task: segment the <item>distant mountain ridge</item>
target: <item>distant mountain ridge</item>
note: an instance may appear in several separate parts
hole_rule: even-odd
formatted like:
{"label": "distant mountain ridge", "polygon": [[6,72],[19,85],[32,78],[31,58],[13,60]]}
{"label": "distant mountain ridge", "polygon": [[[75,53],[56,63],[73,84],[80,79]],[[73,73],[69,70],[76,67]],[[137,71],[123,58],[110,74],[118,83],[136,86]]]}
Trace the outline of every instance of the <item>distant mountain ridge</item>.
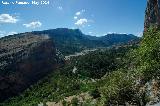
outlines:
{"label": "distant mountain ridge", "polygon": [[32,34],[41,35],[47,34],[50,38],[54,40],[56,46],[62,53],[66,55],[68,54],[72,54],[76,52],[79,52],[85,49],[90,48],[94,48],[103,46],[104,48],[105,44],[103,42],[96,40],[91,40],[84,36],[84,34],[78,29],[72,29],[62,28],[58,28],[56,29],[47,30],[41,31],[36,31],[32,32]]}
{"label": "distant mountain ridge", "polygon": [[47,35],[54,40],[56,46],[62,53],[66,55],[68,54],[72,54],[76,52],[79,52],[85,49],[95,48],[100,47],[106,47],[114,45],[123,43],[124,44],[128,43],[128,42],[133,40],[137,40],[139,39],[138,37],[133,35],[134,34],[109,34],[105,36],[98,37],[94,36],[86,35],[81,32],[81,30],[77,29],[59,28],[55,29],[53,29],[41,31],[36,31],[32,32],[32,34],[41,35]]}
{"label": "distant mountain ridge", "polygon": [[54,41],[55,45],[55,46],[63,55],[67,55],[74,54],[76,52],[81,52],[83,50],[88,49],[92,49],[102,47],[107,47],[115,45],[123,44],[127,44],[129,42],[134,42],[140,39],[140,38],[132,34],[117,34],[119,33],[107,34],[108,35],[98,37],[84,34],[80,31],[82,30],[77,29],[59,28],[55,29],[52,29],[40,31],[36,31],[23,33],[16,34],[15,36],[19,36],[27,33],[30,34],[42,36],[46,35]]}
{"label": "distant mountain ridge", "polygon": [[120,43],[124,44],[128,43],[128,42],[133,40],[137,40],[140,39],[136,36],[132,34],[120,34],[114,33],[112,34],[108,34],[99,38],[99,40],[100,40],[106,44],[106,45],[111,46],[109,45],[113,45],[122,44]]}

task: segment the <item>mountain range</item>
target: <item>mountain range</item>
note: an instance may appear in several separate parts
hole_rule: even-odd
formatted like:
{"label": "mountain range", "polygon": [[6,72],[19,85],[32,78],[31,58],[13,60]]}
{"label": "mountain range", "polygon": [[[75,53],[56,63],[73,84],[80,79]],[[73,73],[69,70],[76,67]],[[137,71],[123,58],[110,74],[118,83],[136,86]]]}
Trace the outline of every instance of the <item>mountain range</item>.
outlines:
{"label": "mountain range", "polygon": [[50,38],[54,40],[56,47],[63,53],[61,54],[67,55],[72,54],[76,52],[79,52],[86,49],[91,49],[101,47],[108,47],[114,45],[122,44],[126,44],[131,41],[137,40],[140,39],[136,36],[132,34],[110,34],[103,36],[99,37],[87,35],[83,34],[79,29],[74,29],[62,28],[58,28],[56,29],[47,30],[41,31],[35,31],[30,33],[38,35],[44,35],[44,34],[49,36]]}

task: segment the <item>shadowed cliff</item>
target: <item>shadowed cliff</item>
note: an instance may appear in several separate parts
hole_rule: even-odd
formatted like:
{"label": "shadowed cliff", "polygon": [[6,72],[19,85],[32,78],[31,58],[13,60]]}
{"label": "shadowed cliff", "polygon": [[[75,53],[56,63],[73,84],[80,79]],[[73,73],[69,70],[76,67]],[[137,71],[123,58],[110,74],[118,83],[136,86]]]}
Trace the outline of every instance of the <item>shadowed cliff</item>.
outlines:
{"label": "shadowed cliff", "polygon": [[0,96],[1,94],[0,101],[1,101],[11,96],[15,96],[28,87],[32,84],[36,82],[40,79],[48,74],[49,72],[54,71],[59,64],[61,62],[56,53],[56,51],[53,40],[50,40],[47,35],[41,36],[34,35],[29,33],[25,33],[27,34],[17,35],[11,36],[0,39]]}

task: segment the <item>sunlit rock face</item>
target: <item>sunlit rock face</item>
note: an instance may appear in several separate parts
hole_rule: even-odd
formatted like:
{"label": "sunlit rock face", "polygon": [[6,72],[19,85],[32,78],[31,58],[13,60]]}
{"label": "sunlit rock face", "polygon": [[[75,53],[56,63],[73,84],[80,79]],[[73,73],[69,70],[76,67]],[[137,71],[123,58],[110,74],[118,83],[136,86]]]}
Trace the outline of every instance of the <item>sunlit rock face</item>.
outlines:
{"label": "sunlit rock face", "polygon": [[146,13],[145,16],[144,31],[145,31],[152,25],[160,26],[160,0],[148,0],[147,3]]}

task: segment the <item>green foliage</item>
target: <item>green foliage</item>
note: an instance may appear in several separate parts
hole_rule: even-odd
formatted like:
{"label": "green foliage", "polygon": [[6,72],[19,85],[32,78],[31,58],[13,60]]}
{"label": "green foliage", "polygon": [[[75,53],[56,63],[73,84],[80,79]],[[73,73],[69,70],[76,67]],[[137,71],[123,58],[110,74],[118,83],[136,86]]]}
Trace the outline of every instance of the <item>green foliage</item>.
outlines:
{"label": "green foliage", "polygon": [[134,93],[132,86],[134,85],[133,79],[125,73],[124,73],[121,71],[118,71],[114,72],[110,75],[106,77],[105,81],[106,81],[105,85],[103,87],[102,86],[100,90],[103,96],[105,97],[107,105],[114,105],[112,104],[117,105],[124,105],[123,103],[127,102],[128,101],[133,101]]}
{"label": "green foliage", "polygon": [[[160,33],[159,29],[155,28],[152,28],[148,29],[144,34],[144,36],[140,45],[140,47],[129,52],[126,59],[128,58],[125,63],[127,65],[122,70],[116,71],[105,77],[100,83],[100,90],[103,97],[104,98],[103,101],[106,105],[125,105],[126,101],[127,102],[130,104],[134,104],[142,106],[147,104],[145,103],[149,102],[149,100],[145,91],[141,92],[140,91],[140,87],[144,86],[145,83],[155,78],[159,77],[160,73]],[[140,82],[138,86],[136,86],[136,82],[140,77]]]}
{"label": "green foliage", "polygon": [[93,90],[90,92],[90,95],[95,99],[99,98],[100,97],[101,97],[99,90],[97,88]]}
{"label": "green foliage", "polygon": [[67,106],[67,103],[64,99],[62,102],[63,106]]}
{"label": "green foliage", "polygon": [[152,27],[148,29],[149,30],[144,33],[143,41],[142,39],[141,45],[136,51],[135,57],[136,57],[137,66],[137,70],[143,74],[144,80],[148,81],[149,80],[153,78],[155,78],[160,75],[160,33],[159,29],[155,28],[156,27]]}
{"label": "green foliage", "polygon": [[10,100],[5,102],[5,106],[11,106],[9,105],[16,106],[24,106],[25,104],[32,105],[30,106],[35,105],[41,102],[54,101],[56,101],[55,102],[60,100],[67,96],[73,95],[82,92],[81,87],[83,87],[83,84],[77,79],[71,79],[63,75],[57,74],[59,73],[55,73],[53,74],[39,82],[39,83],[33,86],[28,89],[21,95],[17,97],[13,98]]}
{"label": "green foliage", "polygon": [[[106,45],[102,42],[98,40],[92,40],[87,37],[87,35],[85,35],[78,29],[72,29],[63,28],[59,28],[55,29],[42,31],[39,31],[31,32],[36,35],[41,35],[46,34],[55,42],[55,46],[60,50],[63,55],[68,55],[76,53],[74,52],[79,52],[86,49],[100,47],[105,47]],[[90,37],[92,37],[91,35]]]}
{"label": "green foliage", "polygon": [[122,67],[123,63],[122,59],[125,54],[129,49],[129,47],[124,47],[126,48],[118,47],[120,48],[115,48],[103,50],[98,50],[94,52],[89,53],[83,56],[79,56],[79,57],[73,59],[71,65],[72,63],[74,67],[75,65],[77,69],[77,71],[76,73],[82,76],[91,78],[95,79],[99,79],[105,75],[107,72],[107,74],[112,72],[113,71],[114,71],[119,68]]}
{"label": "green foliage", "polygon": [[[136,101],[138,105],[139,100],[137,94],[136,89],[132,86],[136,83],[134,83],[135,80],[133,76],[136,76],[132,70],[129,74],[125,67],[125,69],[119,70],[125,66],[126,62],[124,58],[126,58],[126,54],[132,47],[128,46],[122,47],[124,46],[120,47],[115,47],[108,49],[104,49],[93,52],[91,52],[85,55],[77,57],[72,58],[70,62],[66,63],[66,65],[42,80],[28,89],[19,96],[11,99],[5,102],[2,106],[15,106],[36,105],[40,103],[45,103],[49,101],[56,102],[62,100],[66,97],[79,94],[82,92],[90,92],[90,95],[96,100],[94,101],[91,99],[84,101],[83,105],[90,106],[96,105],[99,106],[102,102],[102,104],[105,103],[106,105],[111,104],[122,104],[126,102],[131,102]],[[78,102],[78,101],[73,99],[71,103],[77,106]],[[77,69],[75,73],[74,74],[73,70],[75,66]],[[63,102],[64,106],[66,104],[64,100]]]}
{"label": "green foliage", "polygon": [[[149,99],[144,89],[143,93],[140,89],[142,87],[150,80],[159,78],[160,74],[160,30],[156,28],[152,27],[151,26],[144,34],[144,36],[140,45],[140,47],[129,52],[128,58],[129,59],[125,61],[126,67],[121,70],[117,71],[114,72],[104,78],[103,81],[101,79],[101,84],[100,90],[102,95],[104,99],[103,102],[107,105],[125,105],[126,101],[127,102],[131,104],[134,104],[142,106],[146,105],[147,102],[149,102]],[[140,80],[139,84],[137,85],[136,86],[136,81],[137,81]],[[104,83],[104,86],[101,85],[103,85]]]}
{"label": "green foliage", "polygon": [[76,97],[72,99],[71,102],[72,106],[78,106],[78,103],[79,101]]}

